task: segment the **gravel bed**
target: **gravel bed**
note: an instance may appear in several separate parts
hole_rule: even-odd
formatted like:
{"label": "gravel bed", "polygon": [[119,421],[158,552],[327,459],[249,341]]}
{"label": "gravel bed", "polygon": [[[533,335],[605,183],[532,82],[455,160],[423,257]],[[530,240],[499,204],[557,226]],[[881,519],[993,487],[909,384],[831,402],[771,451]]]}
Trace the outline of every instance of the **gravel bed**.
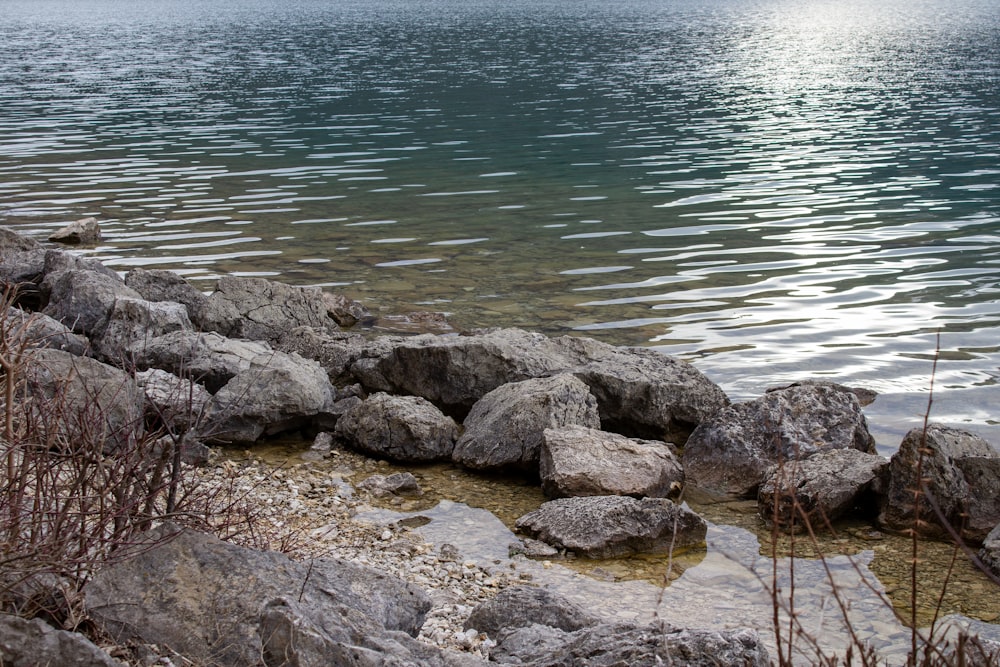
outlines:
{"label": "gravel bed", "polygon": [[[451,544],[431,545],[411,528],[397,522],[377,524],[356,516],[371,509],[372,496],[356,490],[345,480],[372,465],[371,461],[347,452],[334,451],[329,459],[282,464],[252,456],[226,458],[218,457],[195,473],[205,487],[226,490],[222,497],[238,503],[240,518],[255,526],[254,532],[231,536],[231,541],[252,547],[279,550],[297,560],[327,557],[366,565],[417,585],[428,593],[433,603],[418,638],[444,649],[467,652],[485,658],[494,642],[474,630],[463,631],[463,624],[475,606],[508,586],[524,582],[531,575],[506,568],[488,568],[465,558]],[[383,501],[392,506],[392,498]]]}

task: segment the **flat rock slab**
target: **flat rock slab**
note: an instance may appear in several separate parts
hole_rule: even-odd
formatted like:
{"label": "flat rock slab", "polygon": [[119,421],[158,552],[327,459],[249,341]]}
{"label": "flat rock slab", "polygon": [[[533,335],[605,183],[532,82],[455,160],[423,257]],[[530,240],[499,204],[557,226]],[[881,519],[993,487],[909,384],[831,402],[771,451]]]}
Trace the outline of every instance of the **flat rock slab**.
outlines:
{"label": "flat rock slab", "polygon": [[686,667],[718,667],[722,665],[738,667],[769,667],[769,656],[757,633],[751,630],[730,630],[724,631],[690,630],[658,625],[602,624],[570,632],[535,624],[501,634],[498,644],[490,653],[491,662],[532,667],[656,667],[667,665],[682,665]]}
{"label": "flat rock slab", "polygon": [[558,499],[544,503],[540,508],[519,518],[516,523],[517,530],[551,545],[589,558],[611,558],[641,553],[665,553],[704,544],[708,526],[698,515],[664,498],[651,498],[637,499],[626,496],[593,496]]}
{"label": "flat rock slab", "polygon": [[680,463],[671,446],[664,442],[628,438],[624,436],[578,425],[557,429],[545,429],[539,468],[543,491],[550,497],[625,495],[640,497],[667,497],[680,487],[684,477]]}

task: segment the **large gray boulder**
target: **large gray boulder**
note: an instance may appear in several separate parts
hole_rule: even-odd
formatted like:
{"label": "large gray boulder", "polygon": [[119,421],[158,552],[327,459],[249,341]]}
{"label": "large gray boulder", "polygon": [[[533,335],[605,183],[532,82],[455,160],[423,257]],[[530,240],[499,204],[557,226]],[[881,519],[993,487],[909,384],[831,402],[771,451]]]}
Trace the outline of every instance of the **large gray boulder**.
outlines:
{"label": "large gray boulder", "polygon": [[271,342],[279,340],[289,328],[302,325],[323,328],[337,326],[328,311],[328,305],[321,290],[315,287],[299,287],[258,278],[227,276],[220,279],[215,290],[197,314],[191,314],[196,324],[206,331],[214,331],[228,337],[241,338]]}
{"label": "large gray boulder", "polygon": [[159,369],[149,369],[135,373],[135,381],[145,396],[146,414],[150,420],[160,422],[170,434],[178,435],[197,428],[207,415],[208,407],[212,397],[206,389],[193,381]]}
{"label": "large gray boulder", "polygon": [[539,455],[545,429],[574,425],[599,428],[600,422],[596,401],[584,383],[568,373],[547,378],[532,379],[503,385],[489,392],[473,406],[464,422],[464,431],[455,446],[453,460],[473,469],[489,469],[517,467],[536,473],[539,465]]}
{"label": "large gray boulder", "polygon": [[232,339],[213,333],[204,333],[186,330],[178,330],[146,340],[142,340],[129,347],[128,354],[135,367],[140,370],[155,368],[168,371],[181,377],[189,377],[204,385],[211,392],[216,392],[238,374],[250,369],[253,362],[261,357],[277,354],[267,343]]}
{"label": "large gray boulder", "polygon": [[36,667],[49,665],[63,667],[121,667],[121,664],[80,634],[57,629],[49,625],[39,618],[28,620],[8,614],[0,614],[0,663],[6,667]]}
{"label": "large gray boulder", "polygon": [[881,456],[848,448],[819,452],[805,460],[791,461],[777,467],[760,488],[758,495],[758,511],[766,521],[774,521],[782,528],[803,527],[807,522],[815,530],[823,529],[828,523],[857,508],[864,514],[874,514],[877,504],[876,491],[880,490],[882,477],[887,471],[888,461]]}
{"label": "large gray boulder", "polygon": [[612,348],[599,357],[574,370],[575,374],[589,386],[599,405],[603,429],[635,437],[667,440],[681,446],[699,423],[715,415],[730,403],[723,390],[690,364],[657,351],[643,348]]}
{"label": "large gray boulder", "polygon": [[126,286],[117,275],[96,270],[82,269],[67,269],[48,273],[42,283],[42,289],[49,297],[43,312],[66,325],[75,332],[88,336],[99,336],[107,324],[109,316],[117,300],[121,298],[142,299],[139,294]]}
{"label": "large gray boulder", "polygon": [[831,384],[806,384],[769,392],[754,401],[729,406],[697,427],[685,444],[682,457],[687,483],[710,492],[755,498],[759,488],[777,465],[806,458],[818,452],[848,447],[869,453],[875,453],[874,440],[869,431],[857,397],[850,391]]}
{"label": "large gray boulder", "polygon": [[569,632],[536,624],[501,632],[498,643],[490,652],[491,662],[529,667],[658,667],[665,665],[682,665],[686,667],[770,667],[769,655],[757,632],[750,630],[736,630],[720,631],[683,629],[661,624],[642,626],[627,624],[601,624]]}
{"label": "large gray boulder", "polygon": [[348,409],[337,422],[334,434],[339,441],[363,453],[400,462],[423,462],[447,459],[451,457],[458,434],[458,428],[454,421],[445,415],[427,400],[412,396],[394,396],[380,392],[370,396],[362,402]]}
{"label": "large gray boulder", "polygon": [[571,632],[597,624],[598,619],[571,601],[556,593],[534,586],[514,586],[503,590],[493,598],[481,603],[475,607],[464,624],[465,630],[474,629],[495,639],[503,630],[525,627],[536,624]]}
{"label": "large gray boulder", "polygon": [[669,445],[661,441],[634,439],[596,429],[577,426],[555,429],[545,429],[541,451],[539,470],[543,490],[548,497],[625,495],[639,497],[666,497],[678,491],[684,479],[684,474],[678,458]]}
{"label": "large gray boulder", "polygon": [[[879,521],[884,527],[894,530],[916,530],[924,536],[948,536],[944,522],[970,540],[980,543],[1000,520],[1000,454],[984,439],[966,430],[931,423],[926,429],[911,429],[890,461],[888,487],[882,502]],[[913,495],[916,488],[921,490],[918,496]]]}
{"label": "large gray boulder", "polygon": [[15,307],[9,307],[2,315],[8,341],[15,347],[22,344],[32,347],[43,347],[62,350],[80,357],[87,352],[90,344],[87,338],[74,333],[62,323],[40,312],[30,313]]}
{"label": "large gray boulder", "polygon": [[186,308],[181,304],[174,302],[151,302],[143,299],[123,298],[116,299],[107,317],[106,323],[99,335],[92,338],[96,350],[100,356],[112,363],[122,364],[128,362],[132,350],[141,347],[145,342],[162,335],[176,331],[192,331],[193,327],[188,317]]}
{"label": "large gray boulder", "polygon": [[431,605],[427,596],[416,587],[361,565],[319,558],[308,564],[295,562],[276,552],[249,550],[191,530],[180,530],[167,523],[151,536],[156,546],[99,572],[83,589],[86,614],[116,642],[150,643],[170,648],[198,665],[261,665],[266,638],[260,635],[262,614],[270,602],[277,599],[295,601],[296,612],[326,636],[350,645],[385,637],[389,630],[416,636]]}
{"label": "large gray boulder", "polygon": [[612,558],[641,553],[667,553],[704,544],[707,530],[705,521],[685,507],[680,506],[665,498],[649,498],[637,499],[625,496],[594,496],[556,499],[542,504],[540,508],[519,518],[514,525],[518,531],[556,547],[590,558]]}
{"label": "large gray boulder", "polygon": [[422,335],[401,339],[377,356],[370,356],[356,361],[351,371],[369,390],[421,396],[453,415],[463,418],[475,403],[489,392],[504,384],[553,375],[586,363],[596,354],[606,353],[611,347],[590,339],[569,337],[552,338],[518,329],[493,329],[457,336]]}
{"label": "large gray boulder", "polygon": [[197,289],[181,276],[171,271],[154,269],[150,270],[138,268],[129,271],[125,276],[124,281],[127,286],[137,291],[144,299],[154,302],[159,302],[163,301],[183,304],[187,310],[190,320],[195,321],[208,300],[208,296]]}
{"label": "large gray boulder", "polygon": [[1000,576],[1000,523],[998,523],[988,534],[984,540],[982,548],[979,553],[979,558],[988,569],[999,578]]}
{"label": "large gray boulder", "polygon": [[248,369],[238,373],[213,395],[207,410],[207,430],[202,435],[213,442],[237,443],[252,443],[263,437],[315,424],[323,426],[333,419],[326,419],[333,409],[336,393],[325,372],[319,364],[293,354],[272,352],[252,358]]}
{"label": "large gray boulder", "polygon": [[99,447],[107,451],[134,443],[134,435],[143,433],[143,397],[134,380],[123,371],[88,357],[80,357],[61,350],[41,348],[33,351],[25,370],[25,388],[27,395],[35,400],[28,402],[26,407],[34,414],[34,425],[53,442],[60,441],[66,447]]}

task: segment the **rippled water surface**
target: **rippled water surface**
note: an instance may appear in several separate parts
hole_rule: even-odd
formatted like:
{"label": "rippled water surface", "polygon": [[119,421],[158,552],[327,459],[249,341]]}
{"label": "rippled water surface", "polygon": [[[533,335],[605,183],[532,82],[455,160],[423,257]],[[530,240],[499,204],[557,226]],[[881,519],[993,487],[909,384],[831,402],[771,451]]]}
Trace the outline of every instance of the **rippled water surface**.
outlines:
{"label": "rippled water surface", "polygon": [[461,326],[511,326],[595,336],[613,343],[651,345],[693,361],[738,400],[771,385],[811,375],[867,385],[884,394],[867,412],[883,449],[890,450],[924,411],[937,333],[941,332],[934,416],[1000,440],[996,382],[1000,376],[1000,1],[812,0],[636,0],[632,2],[400,0],[294,1],[177,0],[95,1],[4,0],[0,20],[0,222],[42,235],[71,219],[94,214],[104,220],[105,242],[92,253],[121,271],[137,266],[176,269],[208,290],[221,274],[257,275],[340,289],[381,311],[441,310]]}

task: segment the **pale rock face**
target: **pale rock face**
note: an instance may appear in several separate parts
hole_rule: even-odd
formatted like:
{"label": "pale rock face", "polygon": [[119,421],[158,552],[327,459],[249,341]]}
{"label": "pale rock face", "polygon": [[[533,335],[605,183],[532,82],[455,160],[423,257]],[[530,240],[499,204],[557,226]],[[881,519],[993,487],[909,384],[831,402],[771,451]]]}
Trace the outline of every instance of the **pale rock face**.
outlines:
{"label": "pale rock face", "polygon": [[539,468],[543,491],[550,497],[620,495],[639,497],[666,497],[678,492],[684,476],[680,463],[671,446],[661,441],[640,440],[589,428],[572,426],[559,429],[547,429],[544,434]]}

